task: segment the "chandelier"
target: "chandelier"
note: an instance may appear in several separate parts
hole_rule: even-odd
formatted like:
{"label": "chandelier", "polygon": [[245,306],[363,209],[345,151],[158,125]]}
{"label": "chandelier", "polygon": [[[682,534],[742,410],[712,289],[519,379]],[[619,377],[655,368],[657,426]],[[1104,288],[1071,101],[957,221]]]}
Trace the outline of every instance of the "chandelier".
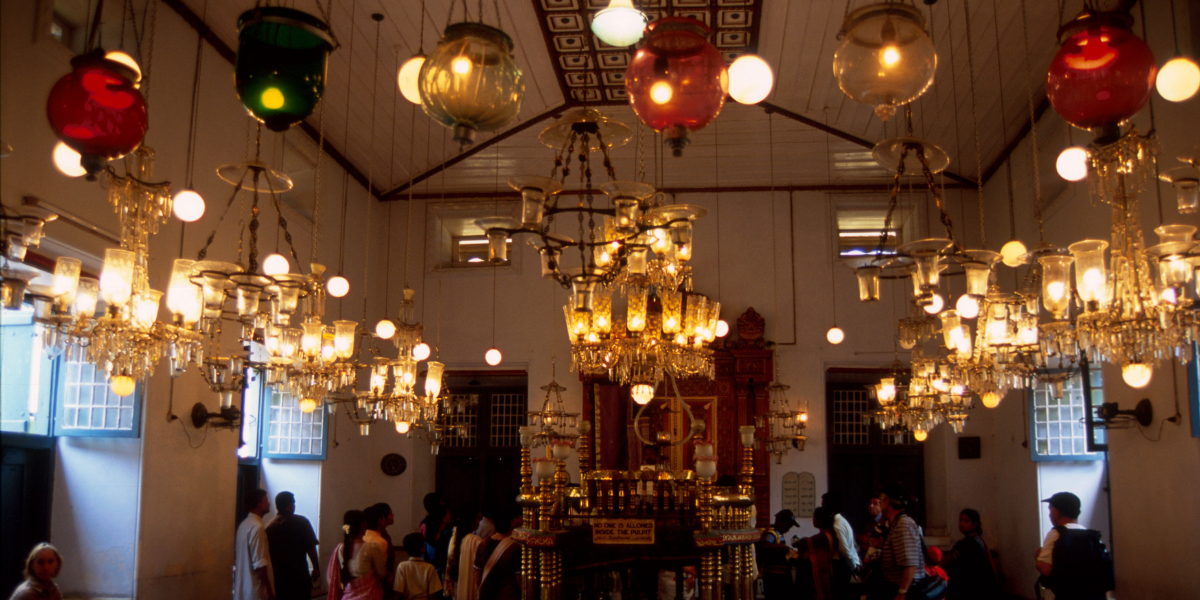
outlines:
{"label": "chandelier", "polygon": [[[38,276],[38,272],[31,269],[16,268],[13,263],[23,263],[28,249],[38,247],[44,235],[43,229],[46,223],[56,220],[58,215],[46,209],[32,205],[23,205],[17,208],[13,208],[0,206],[0,260],[4,261],[0,273],[2,280],[2,304],[4,309],[19,309],[23,303],[26,289],[30,281]],[[98,282],[89,279],[90,283],[89,287],[94,289]]]}
{"label": "chandelier", "polygon": [[[177,318],[172,324],[158,322],[157,317],[163,292],[149,288],[149,238],[171,214],[172,203],[170,183],[153,181],[154,150],[143,146],[125,157],[126,175],[118,175],[110,165],[101,170],[102,184],[107,188],[108,198],[121,222],[120,247],[107,249],[99,282],[79,277],[80,261],[67,257],[58,259],[51,289],[30,289],[34,299],[35,320],[43,325],[44,346],[52,352],[65,352],[72,360],[87,360],[106,372],[114,393],[123,396],[133,393],[136,383],[152,373],[157,362],[164,357],[169,357],[173,374],[180,372],[190,363],[197,364],[203,361],[202,337],[196,323]],[[98,299],[104,300],[106,307],[103,315],[93,317]]]}
{"label": "chandelier", "polygon": [[769,407],[768,412],[756,416],[756,427],[764,432],[765,450],[776,457],[776,463],[781,464],[783,455],[791,448],[803,451],[807,438],[805,434],[808,417],[807,410],[798,406],[794,411],[785,393],[791,387],[779,382],[778,366],[777,365],[775,381],[767,387],[769,398]]}
{"label": "chandelier", "polygon": [[889,366],[890,374],[868,390],[879,404],[878,408],[868,412],[867,419],[876,423],[883,429],[896,435],[910,429],[917,441],[923,441],[932,428],[944,422],[956,433],[961,433],[967,417],[966,411],[972,404],[971,393],[956,374],[953,363],[942,356],[927,357],[919,350],[914,352],[909,369],[897,360]]}
{"label": "chandelier", "polygon": [[[648,403],[665,373],[675,377],[714,377],[712,351],[705,346],[715,339],[720,304],[692,291],[690,266],[694,221],[708,212],[702,207],[680,204],[664,205],[653,187],[641,182],[617,180],[608,149],[628,142],[632,136],[630,128],[590,108],[574,109],[541,133],[540,141],[557,151],[551,177],[527,176],[513,178],[509,184],[522,194],[520,224],[501,217],[479,220],[489,239],[489,260],[506,261],[506,238],[528,234],[541,256],[542,275],[572,290],[564,310],[572,351],[572,368],[584,375],[606,376],[621,384],[634,384],[634,398],[640,403]],[[598,188],[608,197],[611,208],[595,207],[591,153],[600,152],[609,181]],[[572,160],[576,158],[582,191],[576,206],[560,206],[559,194],[572,171]],[[578,241],[550,230],[556,215],[572,215],[578,220]],[[578,253],[578,266],[564,267],[563,262]]]}

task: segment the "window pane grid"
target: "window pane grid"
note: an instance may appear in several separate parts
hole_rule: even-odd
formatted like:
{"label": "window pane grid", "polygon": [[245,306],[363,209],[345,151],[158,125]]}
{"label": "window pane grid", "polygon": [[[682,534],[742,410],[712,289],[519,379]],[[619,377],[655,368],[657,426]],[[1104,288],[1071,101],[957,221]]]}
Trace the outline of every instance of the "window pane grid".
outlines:
{"label": "window pane grid", "polygon": [[269,416],[266,440],[266,454],[299,457],[310,457],[319,458],[323,455],[325,436],[326,411],[319,409],[307,414],[300,410],[296,397],[272,389],[269,393]]}
{"label": "window pane grid", "polygon": [[451,395],[452,406],[462,407],[462,412],[457,412],[450,415],[450,423],[458,430],[452,435],[446,436],[442,444],[448,447],[475,447],[477,443],[478,409],[478,395]]}
{"label": "window pane grid", "polygon": [[[1039,456],[1052,457],[1093,456],[1086,449],[1087,430],[1083,419],[1091,418],[1085,404],[1084,392],[1081,377],[1076,376],[1064,381],[1061,386],[1061,397],[1055,398],[1054,384],[1041,381],[1036,382],[1033,391],[1033,433],[1035,444],[1034,452]],[[1102,400],[1102,379],[1100,370],[1090,370],[1093,404],[1097,407]],[[1104,433],[1102,429],[1096,432],[1097,442],[1104,443]]]}
{"label": "window pane grid", "polygon": [[868,432],[869,426],[864,417],[868,406],[868,393],[864,390],[835,390],[834,394],[833,421],[834,428],[833,435],[833,443],[847,445],[866,445],[868,441]]}
{"label": "window pane grid", "polygon": [[526,398],[524,394],[494,394],[491,398],[491,438],[490,442],[492,447],[515,447],[519,445],[519,428],[525,423],[527,408]]}
{"label": "window pane grid", "polygon": [[64,430],[95,431],[133,431],[134,403],[137,394],[121,397],[111,392],[106,376],[97,370],[93,364],[67,360],[64,364],[66,371],[66,376],[63,381],[63,421],[60,426]]}

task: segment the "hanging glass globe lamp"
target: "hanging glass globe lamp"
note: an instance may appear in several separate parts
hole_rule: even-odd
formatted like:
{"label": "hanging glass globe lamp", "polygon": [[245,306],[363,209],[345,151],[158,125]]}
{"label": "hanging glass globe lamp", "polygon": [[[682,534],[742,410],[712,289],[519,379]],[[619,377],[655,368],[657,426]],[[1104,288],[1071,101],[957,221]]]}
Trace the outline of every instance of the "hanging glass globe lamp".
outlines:
{"label": "hanging glass globe lamp", "polygon": [[518,116],[525,87],[522,73],[512,56],[513,42],[507,34],[496,28],[481,23],[463,22],[448,26],[442,39],[421,67],[418,84],[422,106],[428,115],[453,130],[453,139],[463,145],[473,144],[479,131],[495,131]]}
{"label": "hanging glass globe lamp", "polygon": [[236,60],[235,85],[240,99],[250,114],[274,131],[283,131],[310,115],[321,101],[325,86],[328,57],[334,46],[328,25],[319,19],[302,11],[278,6],[267,6],[246,11],[238,18],[239,46]]}
{"label": "hanging glass globe lamp", "polygon": [[141,75],[134,62],[125,53],[111,53],[108,57],[103,49],[98,49],[72,58],[72,72],[62,77],[51,90],[46,107],[48,120],[57,137],[69,148],[79,153],[82,168],[92,180],[109,160],[124,156],[140,146],[147,130],[148,118],[145,100],[138,86]]}
{"label": "hanging glass globe lamp", "polygon": [[669,17],[656,20],[650,24],[642,47],[637,50],[626,72],[626,88],[632,108],[641,121],[656,131],[664,132],[667,144],[673,149],[675,156],[680,156],[688,141],[688,133],[706,127],[722,110],[727,90],[727,76],[724,63],[719,51],[707,40],[709,29],[700,21],[684,17]]}
{"label": "hanging glass globe lamp", "polygon": [[634,7],[631,0],[612,0],[607,7],[596,14],[591,25],[591,30],[600,40],[609,45],[620,48],[631,46],[641,40],[648,21],[646,14]]}
{"label": "hanging glass globe lamp", "polygon": [[888,120],[894,115],[898,106],[908,104],[922,95],[933,82],[937,64],[936,50],[924,27],[924,18],[916,8],[896,3],[873,4],[856,10],[848,15],[839,34],[841,41],[834,55],[833,70],[841,90],[854,100],[875,107],[875,114],[882,120]]}

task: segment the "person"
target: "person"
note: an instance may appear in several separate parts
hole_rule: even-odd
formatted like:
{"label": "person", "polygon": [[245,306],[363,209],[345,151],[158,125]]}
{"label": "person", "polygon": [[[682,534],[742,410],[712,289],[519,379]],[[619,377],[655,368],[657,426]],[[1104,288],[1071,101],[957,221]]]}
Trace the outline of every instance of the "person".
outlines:
{"label": "person", "polygon": [[757,555],[762,576],[765,600],[790,600],[795,594],[792,570],[795,554],[785,543],[785,534],[794,527],[800,527],[791,509],[784,509],[776,513],[772,526],[765,530],[760,544],[761,550]]}
{"label": "person", "polygon": [[384,540],[385,547],[388,551],[387,553],[389,572],[392,572],[395,565],[395,556],[392,550],[394,546],[387,528],[395,523],[395,516],[389,504],[381,502],[375,505],[376,509],[380,512],[385,515],[380,526],[377,530],[378,535]]}
{"label": "person", "polygon": [[877,581],[869,597],[873,600],[904,600],[910,588],[925,577],[924,569],[925,565],[923,535],[918,525],[905,511],[907,503],[903,487],[897,483],[885,486],[880,496],[883,517],[890,523],[890,529],[882,547],[879,564],[883,580]]}
{"label": "person", "polygon": [[514,518],[508,507],[493,505],[485,514],[492,522],[495,532],[484,541],[475,558],[475,566],[480,571],[478,596],[478,600],[521,600],[522,592],[518,576],[520,565],[520,547],[510,536]]}
{"label": "person", "polygon": [[928,546],[925,550],[925,557],[927,561],[925,569],[925,573],[927,577],[934,577],[944,581],[948,581],[949,577],[947,572],[942,566],[944,558],[943,552],[936,546]]}
{"label": "person", "polygon": [[975,509],[965,508],[959,514],[958,529],[965,537],[954,544],[945,561],[949,589],[947,598],[951,600],[989,600],[996,595],[996,574],[987,545],[982,538],[982,527],[979,514]]}
{"label": "person", "polygon": [[390,574],[393,562],[390,558],[391,552],[391,545],[389,541],[381,532],[386,526],[389,510],[380,504],[376,504],[363,510],[364,527],[363,542],[378,546],[383,553]]}
{"label": "person", "polygon": [[1104,600],[1106,592],[1115,588],[1112,560],[1102,541],[1100,532],[1088,529],[1077,522],[1081,511],[1081,502],[1078,496],[1069,492],[1059,492],[1042,501],[1049,504],[1049,516],[1054,528],[1047,533],[1043,545],[1036,553],[1035,566],[1042,577],[1040,582],[1054,593],[1056,600]]}
{"label": "person", "polygon": [[798,541],[799,557],[797,572],[797,588],[800,598],[819,600],[847,599],[850,580],[850,572],[847,563],[838,556],[838,542],[835,527],[835,514],[829,507],[823,506],[814,510],[812,523],[819,533]]}
{"label": "person", "polygon": [[643,446],[642,451],[642,461],[640,467],[641,470],[661,470],[662,466],[660,453],[658,449],[655,445],[648,444]]}
{"label": "person", "polygon": [[432,565],[425,561],[422,555],[424,548],[424,538],[418,533],[412,533],[405,536],[402,541],[403,547],[409,555],[408,560],[402,562],[397,566],[393,587],[397,600],[426,600],[440,597],[443,587],[436,571]]}
{"label": "person", "polygon": [[380,580],[387,576],[385,555],[377,544],[364,542],[365,520],[362,511],[352,510],[345,512],[343,520],[344,541],[337,546],[331,556],[327,571],[329,586],[327,600],[379,600],[384,596]]}
{"label": "person", "polygon": [[834,514],[834,530],[837,536],[837,550],[838,558],[842,560],[850,573],[857,572],[861,563],[854,542],[854,532],[849,522],[843,517],[841,501],[835,494],[828,492],[822,495],[822,506],[827,508]]}
{"label": "person", "polygon": [[452,519],[451,514],[445,502],[440,494],[436,492],[431,492],[424,497],[423,504],[427,514],[420,524],[418,531],[423,535],[426,544],[424,558],[436,568],[439,574],[444,574],[452,531]]}
{"label": "person", "polygon": [[271,600],[275,597],[272,579],[272,565],[269,548],[269,542],[264,528],[262,516],[270,511],[270,501],[266,491],[257,488],[250,491],[246,498],[246,506],[250,507],[248,514],[239,526],[236,533],[234,589],[233,594],[234,600]]}
{"label": "person", "polygon": [[864,542],[864,550],[858,571],[858,576],[868,590],[877,588],[882,585],[883,576],[879,565],[879,561],[883,545],[891,526],[883,516],[882,502],[877,494],[868,502],[868,513],[873,520]]}
{"label": "person", "polygon": [[275,500],[277,515],[265,528],[274,578],[276,597],[282,600],[310,600],[312,591],[312,583],[320,579],[319,561],[316,548],[318,542],[310,522],[303,516],[295,514],[295,497],[291,492],[283,491],[276,495]]}
{"label": "person", "polygon": [[62,596],[54,580],[61,570],[63,563],[61,556],[55,547],[47,543],[40,543],[33,548],[26,559],[23,574],[25,579],[13,592],[8,600],[61,600]]}
{"label": "person", "polygon": [[479,572],[475,568],[475,559],[479,549],[484,541],[496,532],[490,519],[477,513],[475,520],[475,529],[466,533],[460,540],[454,558],[453,573],[456,577],[456,585],[455,596],[456,600],[477,600],[479,583]]}

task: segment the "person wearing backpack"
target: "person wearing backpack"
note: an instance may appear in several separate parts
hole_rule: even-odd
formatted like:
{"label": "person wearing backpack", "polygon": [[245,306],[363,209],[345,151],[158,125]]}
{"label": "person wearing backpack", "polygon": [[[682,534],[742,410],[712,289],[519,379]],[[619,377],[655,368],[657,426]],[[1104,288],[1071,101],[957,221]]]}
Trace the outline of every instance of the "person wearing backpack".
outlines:
{"label": "person wearing backpack", "polygon": [[1115,588],[1112,559],[1103,543],[1100,532],[1086,528],[1077,522],[1081,509],[1081,501],[1074,493],[1060,492],[1043,501],[1049,504],[1049,515],[1054,528],[1047,534],[1043,545],[1037,552],[1035,565],[1041,576],[1040,584],[1054,592],[1056,600],[1104,600],[1106,592]]}

